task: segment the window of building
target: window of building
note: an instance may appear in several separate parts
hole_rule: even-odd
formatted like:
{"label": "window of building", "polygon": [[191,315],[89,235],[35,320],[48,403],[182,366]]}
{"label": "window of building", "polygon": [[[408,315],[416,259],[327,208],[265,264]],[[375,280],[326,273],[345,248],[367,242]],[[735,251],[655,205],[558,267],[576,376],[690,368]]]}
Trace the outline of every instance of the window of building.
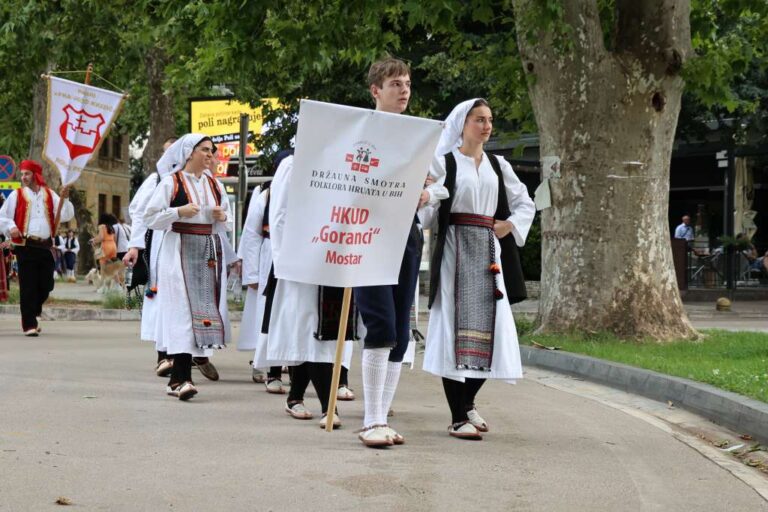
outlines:
{"label": "window of building", "polygon": [[98,217],[100,218],[107,210],[107,195],[105,194],[99,194],[98,199]]}
{"label": "window of building", "polygon": [[102,158],[108,158],[109,156],[110,142],[110,138],[105,139],[107,140],[102,141],[102,143],[99,150],[99,157]]}
{"label": "window of building", "polygon": [[112,198],[112,212],[115,217],[120,218],[121,216],[121,197],[117,195],[113,195]]}
{"label": "window of building", "polygon": [[110,138],[112,142],[112,157],[116,160],[122,160],[123,136],[119,134],[115,134],[114,136]]}

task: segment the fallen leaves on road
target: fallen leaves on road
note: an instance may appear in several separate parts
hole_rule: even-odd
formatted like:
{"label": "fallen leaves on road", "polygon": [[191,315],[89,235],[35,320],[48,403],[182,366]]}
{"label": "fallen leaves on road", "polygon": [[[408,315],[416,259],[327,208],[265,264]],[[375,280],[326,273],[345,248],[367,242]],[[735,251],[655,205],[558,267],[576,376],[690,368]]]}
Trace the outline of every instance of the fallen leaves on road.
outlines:
{"label": "fallen leaves on road", "polygon": [[67,506],[72,505],[72,501],[69,499],[65,497],[58,497],[54,504]]}

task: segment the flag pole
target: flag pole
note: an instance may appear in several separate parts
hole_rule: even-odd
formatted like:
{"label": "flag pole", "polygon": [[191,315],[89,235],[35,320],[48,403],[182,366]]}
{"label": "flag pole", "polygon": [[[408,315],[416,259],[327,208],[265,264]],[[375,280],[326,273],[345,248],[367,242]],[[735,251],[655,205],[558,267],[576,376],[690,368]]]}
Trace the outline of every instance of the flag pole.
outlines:
{"label": "flag pole", "polygon": [[[54,220],[53,229],[51,234],[51,238],[55,239],[59,226],[62,209],[64,201],[63,199],[59,198],[57,209]],[[89,63],[86,70],[85,80],[84,81],[85,85],[90,85],[91,77],[93,70],[93,63]]]}
{"label": "flag pole", "polygon": [[326,419],[326,432],[332,432],[333,428],[333,414],[335,413],[337,400],[337,394],[340,378],[342,359],[346,341],[346,334],[351,298],[352,288],[346,287],[344,289],[340,320],[333,371],[331,387],[329,397],[329,401]]}

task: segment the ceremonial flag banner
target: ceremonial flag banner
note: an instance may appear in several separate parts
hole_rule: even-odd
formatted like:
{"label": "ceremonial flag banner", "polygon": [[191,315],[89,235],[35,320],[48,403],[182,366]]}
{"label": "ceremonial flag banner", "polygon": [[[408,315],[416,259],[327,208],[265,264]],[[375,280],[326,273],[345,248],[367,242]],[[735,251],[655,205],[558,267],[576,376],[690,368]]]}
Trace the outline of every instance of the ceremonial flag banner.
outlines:
{"label": "ceremonial flag banner", "polygon": [[397,284],[404,249],[443,124],[437,121],[313,101],[303,100],[300,106],[294,167],[288,187],[287,209],[281,244],[275,264],[277,278],[327,286],[348,287]]}
{"label": "ceremonial flag banner", "polygon": [[43,156],[49,163],[58,169],[61,175],[62,185],[68,185],[74,182],[91,159],[97,153],[121,107],[124,98],[123,94],[94,87],[54,77],[49,77],[48,100],[48,114],[46,136]]}

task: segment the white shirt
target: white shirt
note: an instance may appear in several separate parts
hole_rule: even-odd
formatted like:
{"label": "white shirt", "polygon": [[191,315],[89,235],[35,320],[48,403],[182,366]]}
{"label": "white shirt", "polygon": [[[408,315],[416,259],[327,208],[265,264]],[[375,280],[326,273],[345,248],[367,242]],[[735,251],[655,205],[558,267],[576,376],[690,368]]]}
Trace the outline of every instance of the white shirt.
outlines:
{"label": "white shirt", "polygon": [[[21,233],[25,236],[33,236],[48,240],[51,236],[50,228],[46,214],[45,201],[45,195],[40,187],[36,193],[27,187],[13,191],[0,209],[0,229],[6,236],[10,237],[10,231],[14,226],[21,231],[23,226],[16,226],[14,218],[16,209],[18,195],[23,190],[30,199],[29,225],[26,233]],[[72,219],[74,215],[74,207],[67,198],[62,207],[60,222],[66,222]],[[59,203],[59,196],[51,190],[53,210],[54,217]]]}
{"label": "white shirt", "polygon": [[128,251],[129,247],[130,237],[126,232],[125,228],[122,224],[118,223],[112,226],[115,233],[116,249],[116,253],[123,253]]}
{"label": "white shirt", "polygon": [[59,236],[58,238],[61,243],[56,247],[63,252],[71,252],[77,254],[80,248],[78,239],[75,237],[71,239],[73,242],[72,249],[68,249],[67,247],[69,239],[67,237],[63,237]]}
{"label": "white shirt", "polygon": [[674,238],[679,239],[684,239],[690,241],[694,240],[694,233],[693,228],[689,225],[683,223],[676,227]]}

